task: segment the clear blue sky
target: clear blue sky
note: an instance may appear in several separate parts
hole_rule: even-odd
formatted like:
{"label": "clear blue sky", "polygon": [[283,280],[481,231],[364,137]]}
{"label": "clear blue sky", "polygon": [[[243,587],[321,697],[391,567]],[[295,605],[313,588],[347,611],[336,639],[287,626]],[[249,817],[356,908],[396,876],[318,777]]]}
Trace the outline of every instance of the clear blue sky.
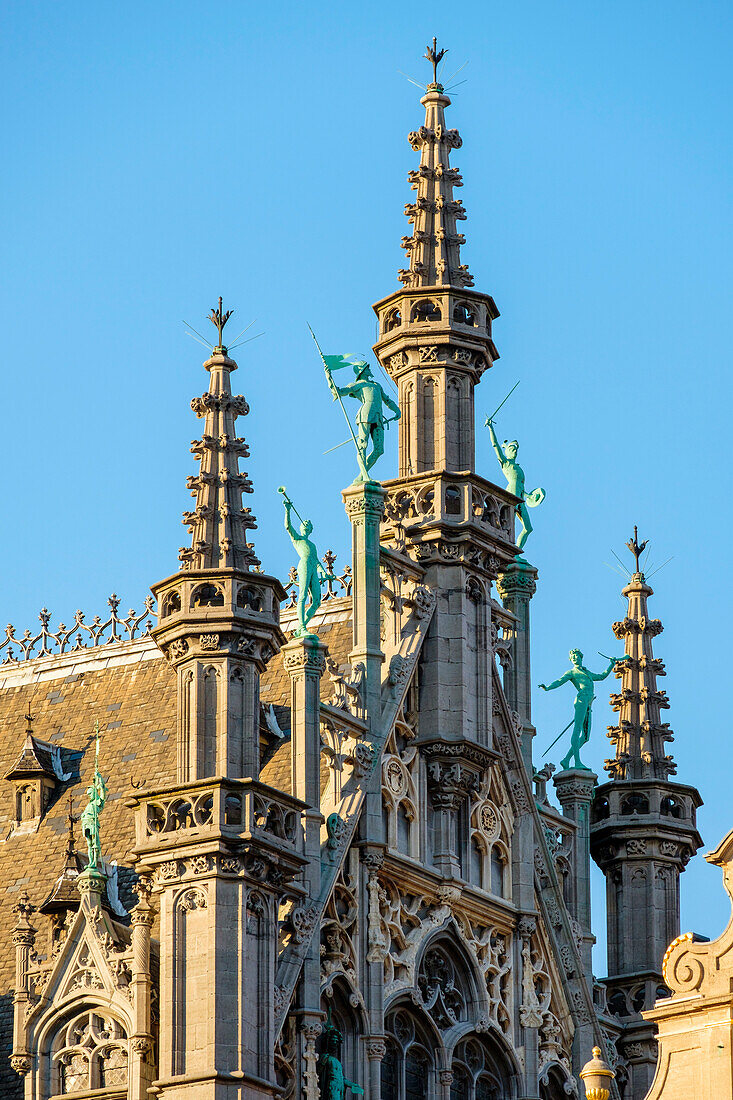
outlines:
{"label": "clear blue sky", "polygon": [[[451,70],[469,60],[449,115],[465,142],[453,159],[464,175],[466,259],[480,289],[494,295],[502,313],[494,332],[502,357],[480,386],[476,406],[484,414],[521,378],[499,428],[519,437],[528,480],[548,489],[528,550],[542,577],[533,605],[535,682],[561,674],[572,644],[590,656],[614,646],[609,623],[622,616],[621,578],[607,567],[637,522],[656,563],[675,557],[654,580],[653,612],[666,623],[655,649],[665,659],[679,779],[698,784],[706,804],[699,818],[707,850],[732,826],[727,690],[730,544],[731,57],[733,9],[723,2],[574,2],[445,3],[175,3],[79,4],[5,0],[0,62],[4,119],[2,326],[5,341],[4,430],[5,480],[0,621],[32,627],[43,604],[67,622],[76,608],[101,613],[111,590],[138,609],[152,582],[174,571],[186,534],[178,519],[190,503],[184,478],[196,468],[187,447],[200,428],[188,405],[206,386],[202,349],[184,335],[183,317],[199,328],[218,295],[266,335],[241,350],[236,382],[253,409],[240,426],[251,444],[257,548],[267,568],[284,576],[292,558],[275,489],[282,482],[315,522],[318,540],[343,554],[349,538],[339,492],[352,474],[347,448],[323,458],[321,451],[345,437],[305,326],[309,320],[329,351],[368,350],[375,336],[371,303],[396,288],[409,170],[418,163],[405,135],[423,122],[418,91],[397,70],[426,81],[425,44],[435,33],[448,47]],[[683,927],[717,936],[729,915],[718,872],[697,858],[682,878]],[[540,750],[568,720],[572,694],[562,690],[534,700]],[[599,770],[610,749],[603,732],[612,719],[603,685],[589,759]],[[482,436],[477,469],[496,478],[495,460]],[[379,472],[394,472],[394,438]]]}

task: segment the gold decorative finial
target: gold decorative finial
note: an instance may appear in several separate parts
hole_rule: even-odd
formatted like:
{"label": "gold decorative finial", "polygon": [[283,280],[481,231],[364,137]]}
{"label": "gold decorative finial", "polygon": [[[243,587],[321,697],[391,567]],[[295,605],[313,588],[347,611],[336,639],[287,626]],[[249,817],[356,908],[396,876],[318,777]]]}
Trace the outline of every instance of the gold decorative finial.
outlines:
{"label": "gold decorative finial", "polygon": [[218,310],[213,309],[208,317],[217,329],[219,337],[218,346],[223,348],[223,329],[234,311],[232,310],[223,311],[222,299],[221,295],[218,300]]}
{"label": "gold decorative finial", "polygon": [[437,70],[438,65],[448,51],[447,49],[437,50],[437,38],[434,36],[432,48],[429,45],[424,56],[433,66],[434,77],[433,84],[438,85]]}
{"label": "gold decorative finial", "polygon": [[635,573],[641,573],[640,562],[640,557],[648,543],[648,539],[639,544],[638,537],[637,527],[635,524],[633,539],[630,539],[626,544],[627,547],[635,557],[636,566]]}

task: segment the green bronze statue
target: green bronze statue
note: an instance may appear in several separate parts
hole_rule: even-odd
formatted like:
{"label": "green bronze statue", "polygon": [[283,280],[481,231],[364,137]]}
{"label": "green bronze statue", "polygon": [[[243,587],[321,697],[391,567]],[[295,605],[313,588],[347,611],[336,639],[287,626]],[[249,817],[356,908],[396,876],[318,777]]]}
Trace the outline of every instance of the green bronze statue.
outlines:
{"label": "green bronze statue", "polygon": [[570,768],[572,758],[576,769],[591,770],[581,762],[579,749],[589,741],[591,729],[591,707],[595,697],[593,687],[594,682],[604,681],[618,663],[628,659],[627,655],[620,658],[609,658],[609,665],[603,673],[594,674],[583,666],[583,653],[578,649],[571,649],[569,654],[572,667],[559,678],[548,685],[540,684],[539,687],[546,691],[553,690],[570,681],[577,690],[574,706],[574,718],[566,729],[573,725],[570,749],[559,765],[563,771]]}
{"label": "green bronze statue", "polygon": [[516,513],[523,528],[517,541],[517,548],[521,553],[529,535],[533,529],[529,515],[529,509],[541,504],[545,497],[545,489],[537,488],[528,494],[525,489],[525,476],[522,468],[517,461],[519,444],[516,440],[504,441],[503,449],[499,443],[494,428],[493,417],[487,417],[486,424],[489,428],[492,445],[507,481],[507,489],[514,495],[520,498],[521,503],[516,506]]}
{"label": "green bronze statue", "polygon": [[[326,378],[334,400],[338,400],[346,418],[356,450],[359,469],[358,481],[371,481],[370,471],[384,452],[384,426],[401,418],[399,406],[372,377],[371,369],[367,361],[353,355],[324,355],[311,328],[311,333],[323,361]],[[356,418],[356,435],[353,431],[341,397],[352,397],[361,403]],[[355,374],[355,381],[339,387],[334,381],[332,372],[350,366]],[[394,413],[393,417],[385,417],[383,410],[384,405]]]}
{"label": "green bronze statue", "polygon": [[323,1047],[319,1058],[318,1069],[319,1084],[321,1100],[344,1100],[345,1092],[348,1087],[354,1095],[364,1095],[364,1089],[360,1086],[345,1077],[343,1067],[338,1056],[342,1039],[339,1029],[331,1022],[329,1009],[329,1019],[323,1026]]}
{"label": "green bronze statue", "polygon": [[[299,558],[296,574],[299,591],[296,610],[299,625],[294,632],[295,637],[315,637],[308,631],[308,625],[319,609],[322,597],[321,584],[327,580],[335,581],[337,578],[324,568],[318,557],[317,549],[309,537],[314,527],[310,520],[303,520],[286,493],[285,486],[280,486],[279,491],[283,496],[285,511],[285,528],[289,535]],[[301,521],[300,530],[296,531],[290,519],[293,511]]]}
{"label": "green bronze statue", "polygon": [[107,785],[99,770],[99,726],[96,722],[96,735],[95,768],[91,785],[86,790],[88,802],[80,817],[83,835],[87,843],[88,855],[88,870],[98,870],[101,862],[101,846],[99,822],[99,818],[107,799],[108,790]]}

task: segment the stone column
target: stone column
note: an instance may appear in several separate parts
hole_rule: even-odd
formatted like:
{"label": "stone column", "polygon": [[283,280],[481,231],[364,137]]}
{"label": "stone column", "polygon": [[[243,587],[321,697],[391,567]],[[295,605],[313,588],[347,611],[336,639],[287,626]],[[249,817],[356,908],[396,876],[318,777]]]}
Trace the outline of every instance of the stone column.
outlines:
{"label": "stone column", "polygon": [[450,1100],[451,1087],[454,1077],[452,1069],[440,1069],[438,1072],[439,1084],[438,1095],[440,1100]]}
{"label": "stone column", "polygon": [[567,904],[582,932],[582,958],[584,971],[589,988],[593,989],[593,981],[591,953],[595,939],[591,931],[590,843],[590,805],[597,777],[593,772],[577,768],[562,771],[554,775],[553,781],[564,815],[576,823],[577,828],[573,837],[570,864],[570,897]]}
{"label": "stone column", "polygon": [[[302,914],[306,927],[312,927],[310,916],[321,890],[321,827],[324,819],[320,809],[320,680],[325,668],[327,649],[314,635],[293,639],[282,650],[284,666],[291,679],[291,749],[292,793],[308,805],[302,815],[304,830],[304,854],[308,861],[303,873],[307,896],[302,903]],[[310,1041],[315,1053],[315,1039],[320,1031],[322,1015],[320,1005],[320,935],[316,927],[312,932],[308,953],[303,964],[302,978],[298,995],[301,1026],[305,1039],[304,1057],[307,1061]]]}
{"label": "stone column", "polygon": [[352,524],[353,612],[353,649],[350,655],[352,664],[361,662],[365,664],[367,697],[364,701],[370,726],[379,716],[381,665],[383,658],[380,637],[380,523],[383,515],[386,492],[378,482],[355,483],[342,491],[346,511]]}
{"label": "stone column", "polygon": [[[316,1044],[322,1030],[322,1023],[308,1019],[301,1027],[301,1031],[304,1043],[302,1060],[303,1064],[303,1083],[302,1094],[305,1100],[320,1100],[320,1090],[318,1081]],[[300,1094],[298,1089],[296,1095]]]}
{"label": "stone column", "polygon": [[147,1100],[148,1090],[156,1074],[151,1058],[153,1043],[151,1031],[151,993],[150,952],[151,932],[155,917],[155,911],[150,901],[152,886],[149,877],[143,876],[137,884],[137,892],[140,900],[131,913],[132,943],[132,979],[134,1026],[131,1042],[130,1100]]}
{"label": "stone column", "polygon": [[25,1011],[30,1001],[28,975],[31,953],[35,943],[36,930],[31,925],[29,919],[35,909],[30,904],[28,894],[23,890],[13,911],[18,915],[12,938],[16,953],[16,976],[13,996],[14,1014],[13,1045],[11,1064],[16,1073],[23,1076],[31,1070],[33,1057],[28,1047],[25,1026]]}
{"label": "stone column", "polygon": [[529,917],[523,917],[518,921],[515,951],[521,960],[522,986],[522,998],[519,1007],[519,1021],[523,1029],[525,1097],[533,1097],[539,1069],[539,1030],[543,1021],[543,1014],[534,982],[534,970],[531,954],[531,941],[537,930],[536,919]]}
{"label": "stone column", "polygon": [[369,1100],[380,1100],[381,1094],[381,1063],[386,1054],[386,1042],[382,1037],[373,1037],[366,1038],[366,1050],[368,1062],[368,1072],[369,1076],[368,1087],[365,1091]]}
{"label": "stone column", "polygon": [[504,672],[504,689],[510,707],[518,712],[522,721],[521,749],[524,762],[529,775],[533,775],[532,754],[532,741],[536,731],[531,721],[530,611],[530,601],[535,592],[538,573],[535,567],[522,560],[514,560],[497,579],[496,586],[504,605],[518,620],[513,640],[510,666]]}
{"label": "stone column", "polygon": [[[363,664],[365,673],[363,705],[368,726],[367,737],[371,739],[380,733],[381,701],[381,667],[382,663],[380,602],[381,594],[380,569],[380,525],[384,510],[385,491],[379,483],[373,482],[360,483],[356,482],[341,492],[346,511],[352,525],[353,613],[353,648],[350,654],[351,665]],[[379,843],[385,841],[381,797],[381,790],[368,791],[360,821],[360,834],[363,840]]]}

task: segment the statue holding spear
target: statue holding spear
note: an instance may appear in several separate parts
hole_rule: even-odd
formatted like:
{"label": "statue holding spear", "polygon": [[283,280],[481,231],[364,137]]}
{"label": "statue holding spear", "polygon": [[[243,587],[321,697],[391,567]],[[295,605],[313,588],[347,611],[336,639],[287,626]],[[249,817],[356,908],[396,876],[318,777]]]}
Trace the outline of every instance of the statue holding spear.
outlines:
{"label": "statue holding spear", "polygon": [[[370,471],[384,451],[384,428],[391,422],[399,419],[401,414],[398,404],[386,394],[381,385],[374,380],[368,362],[353,355],[324,355],[311,328],[310,330],[322,359],[327,381],[334,399],[339,401],[350,430],[350,434],[356,448],[359,471],[358,481],[371,481]],[[361,403],[356,418],[356,435],[352,428],[342,400],[344,396],[355,398]],[[356,380],[339,388],[334,381],[332,372],[349,366],[353,369]],[[383,413],[384,404],[395,414],[387,419]],[[367,453],[371,443],[371,452]]]}
{"label": "statue holding spear", "polygon": [[[310,520],[303,520],[286,492],[285,486],[280,486],[278,491],[282,494],[285,511],[285,528],[299,557],[296,573],[299,591],[296,609],[299,627],[294,631],[295,637],[313,637],[308,628],[308,624],[317,612],[322,598],[321,585],[324,580],[337,580],[320,562],[316,547],[309,537],[314,527]],[[290,519],[293,511],[301,522],[300,530],[296,531]]]}
{"label": "statue holding spear", "polygon": [[517,548],[521,554],[527,539],[533,529],[528,510],[542,503],[546,495],[544,488],[537,488],[528,493],[525,489],[525,474],[517,459],[519,445],[517,440],[505,440],[502,448],[497,438],[494,425],[496,415],[520,383],[518,381],[492,415],[486,418],[485,424],[489,427],[491,443],[506,479],[508,491],[521,499],[515,510],[521,525],[522,530],[517,541]]}

